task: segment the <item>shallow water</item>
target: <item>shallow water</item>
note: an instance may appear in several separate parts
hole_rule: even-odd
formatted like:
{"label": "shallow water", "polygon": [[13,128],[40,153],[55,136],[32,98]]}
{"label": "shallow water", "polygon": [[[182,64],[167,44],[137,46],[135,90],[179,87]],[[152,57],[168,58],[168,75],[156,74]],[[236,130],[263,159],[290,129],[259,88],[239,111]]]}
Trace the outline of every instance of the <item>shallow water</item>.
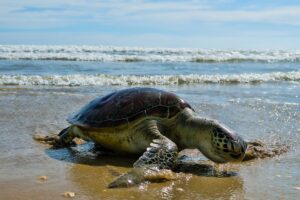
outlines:
{"label": "shallow water", "polygon": [[[106,189],[107,185],[120,174],[130,169],[134,159],[122,157],[102,156],[96,158],[92,155],[75,153],[67,149],[49,150],[48,146],[34,142],[31,137],[37,132],[44,133],[56,132],[67,126],[65,119],[69,113],[75,111],[87,102],[95,97],[123,87],[116,86],[98,87],[84,87],[0,86],[0,123],[1,129],[0,152],[0,193],[1,199],[64,199],[62,193],[66,191],[72,191],[76,193],[76,199],[202,199],[266,199],[298,199],[300,195],[300,174],[299,170],[300,160],[299,138],[300,134],[300,106],[299,101],[300,85],[291,83],[279,84],[281,85],[271,84],[247,85],[206,85],[160,86],[159,88],[173,91],[192,104],[196,111],[201,115],[218,119],[239,133],[246,139],[260,138],[269,143],[278,141],[290,144],[292,148],[288,153],[276,158],[253,161],[233,166],[237,176],[219,178],[211,177],[204,177],[186,174],[178,180],[162,183],[145,184],[140,186],[127,189]],[[42,174],[49,178],[45,181],[41,181],[36,178]]]}
{"label": "shallow water", "polygon": [[[299,51],[253,51],[182,49],[154,49],[88,46],[10,46],[0,45],[0,189],[0,199],[66,199],[61,195],[66,191],[72,191],[76,193],[75,199],[223,199],[299,199],[300,195],[300,76],[299,66],[300,56]],[[134,162],[133,158],[107,156],[96,156],[84,151],[75,152],[68,149],[52,150],[46,145],[35,142],[31,137],[36,133],[56,133],[68,125],[65,120],[67,116],[97,96],[104,95],[112,91],[129,87],[146,85],[174,92],[190,103],[199,115],[217,119],[225,124],[248,140],[259,139],[269,144],[278,143],[291,145],[289,152],[278,157],[239,164],[222,166],[235,172],[236,176],[218,178],[214,177],[205,177],[185,174],[177,180],[163,183],[153,183],[125,189],[107,189],[107,185],[120,174],[129,170]],[[42,175],[47,176],[49,180],[43,181],[37,179]]]}

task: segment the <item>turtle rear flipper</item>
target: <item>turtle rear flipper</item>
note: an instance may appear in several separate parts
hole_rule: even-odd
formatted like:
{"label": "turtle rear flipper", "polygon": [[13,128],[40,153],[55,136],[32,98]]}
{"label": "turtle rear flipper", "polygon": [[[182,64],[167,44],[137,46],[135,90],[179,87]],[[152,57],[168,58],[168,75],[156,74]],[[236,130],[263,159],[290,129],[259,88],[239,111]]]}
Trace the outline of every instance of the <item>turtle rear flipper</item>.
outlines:
{"label": "turtle rear flipper", "polygon": [[147,149],[143,154],[133,165],[134,169],[125,174],[122,175],[108,185],[109,188],[122,187],[128,187],[136,185],[146,181],[155,182],[159,182],[173,179],[177,176],[169,169],[172,169],[176,160],[178,151],[176,144],[164,136],[160,133],[157,126],[155,122],[153,123],[150,122],[145,126],[144,133],[146,135],[154,138]]}
{"label": "turtle rear flipper", "polygon": [[57,148],[69,146],[72,144],[72,140],[73,140],[75,136],[74,135],[70,129],[70,127],[68,127],[64,129],[57,134],[43,135],[45,134],[38,133],[33,136],[33,139],[39,142],[52,145],[55,148]]}
{"label": "turtle rear flipper", "polygon": [[68,147],[76,145],[76,141],[75,143],[74,140],[75,137],[87,140],[87,138],[83,136],[80,129],[78,127],[74,126],[69,126],[61,131],[57,134],[45,135],[38,133],[33,136],[33,139],[42,143],[48,144],[52,145],[52,148],[61,148]]}
{"label": "turtle rear flipper", "polygon": [[37,141],[42,143],[47,144],[53,145],[57,141],[59,140],[59,136],[56,134],[46,135],[39,133],[37,133],[33,135],[33,139]]}

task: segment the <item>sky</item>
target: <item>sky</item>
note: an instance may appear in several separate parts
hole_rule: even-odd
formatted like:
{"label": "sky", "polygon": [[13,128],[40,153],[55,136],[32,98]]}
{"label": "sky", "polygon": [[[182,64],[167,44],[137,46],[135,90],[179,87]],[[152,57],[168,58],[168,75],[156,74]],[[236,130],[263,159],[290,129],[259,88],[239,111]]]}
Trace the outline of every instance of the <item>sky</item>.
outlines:
{"label": "sky", "polygon": [[62,45],[66,44],[89,45],[100,45],[150,47],[198,48],[221,49],[300,49],[300,1],[296,0],[183,0],[115,0],[108,1],[94,0],[0,0],[0,44],[43,44]]}

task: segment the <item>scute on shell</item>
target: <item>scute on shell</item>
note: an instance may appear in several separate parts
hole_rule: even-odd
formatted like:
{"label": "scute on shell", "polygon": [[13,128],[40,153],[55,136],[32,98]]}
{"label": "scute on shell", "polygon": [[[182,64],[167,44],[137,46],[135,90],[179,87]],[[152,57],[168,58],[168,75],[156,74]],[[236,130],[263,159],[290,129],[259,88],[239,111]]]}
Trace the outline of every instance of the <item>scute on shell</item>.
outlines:
{"label": "scute on shell", "polygon": [[94,128],[109,127],[116,126],[149,116],[153,116],[163,118],[170,118],[174,116],[179,112],[186,107],[191,108],[190,105],[171,92],[166,92],[158,89],[148,88],[132,88],[118,91],[109,94],[103,97],[97,98],[86,105],[78,112],[72,115],[68,118],[68,122],[75,125]]}

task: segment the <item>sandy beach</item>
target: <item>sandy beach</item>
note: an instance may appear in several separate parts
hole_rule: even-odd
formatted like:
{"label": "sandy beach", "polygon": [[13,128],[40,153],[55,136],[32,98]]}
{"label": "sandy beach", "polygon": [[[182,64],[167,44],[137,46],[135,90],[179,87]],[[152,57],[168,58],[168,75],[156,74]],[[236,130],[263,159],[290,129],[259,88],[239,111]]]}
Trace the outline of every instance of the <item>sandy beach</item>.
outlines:
{"label": "sandy beach", "polygon": [[[1,199],[65,199],[63,193],[68,191],[76,193],[74,199],[193,199],[264,199],[267,195],[269,199],[295,199],[299,198],[300,176],[298,168],[300,162],[299,157],[299,126],[298,122],[300,118],[299,104],[291,103],[269,103],[265,101],[251,100],[254,95],[263,95],[265,89],[276,91],[278,87],[270,85],[246,86],[242,92],[238,92],[241,86],[230,86],[230,90],[224,86],[221,91],[219,85],[209,86],[184,86],[160,87],[177,93],[187,99],[200,114],[216,118],[232,127],[247,139],[259,138],[271,143],[278,141],[291,144],[291,149],[287,154],[274,158],[251,161],[247,163],[229,166],[237,173],[237,176],[219,178],[213,177],[204,177],[187,174],[178,180],[161,183],[144,184],[133,188],[113,189],[108,189],[107,185],[119,175],[129,170],[134,162],[133,158],[107,156],[94,157],[88,151],[80,150],[76,153],[67,148],[55,150],[51,149],[47,145],[38,143],[31,138],[36,133],[56,133],[68,125],[65,119],[71,112],[75,111],[94,97],[103,95],[113,90],[123,88],[114,86],[106,87],[35,87],[1,86],[0,91],[0,101],[1,107],[0,114],[1,134],[0,175]],[[299,85],[296,90],[290,89],[289,94],[297,93]],[[253,95],[249,96],[243,95],[246,90]],[[41,176],[46,176],[48,180],[42,180]]]}

